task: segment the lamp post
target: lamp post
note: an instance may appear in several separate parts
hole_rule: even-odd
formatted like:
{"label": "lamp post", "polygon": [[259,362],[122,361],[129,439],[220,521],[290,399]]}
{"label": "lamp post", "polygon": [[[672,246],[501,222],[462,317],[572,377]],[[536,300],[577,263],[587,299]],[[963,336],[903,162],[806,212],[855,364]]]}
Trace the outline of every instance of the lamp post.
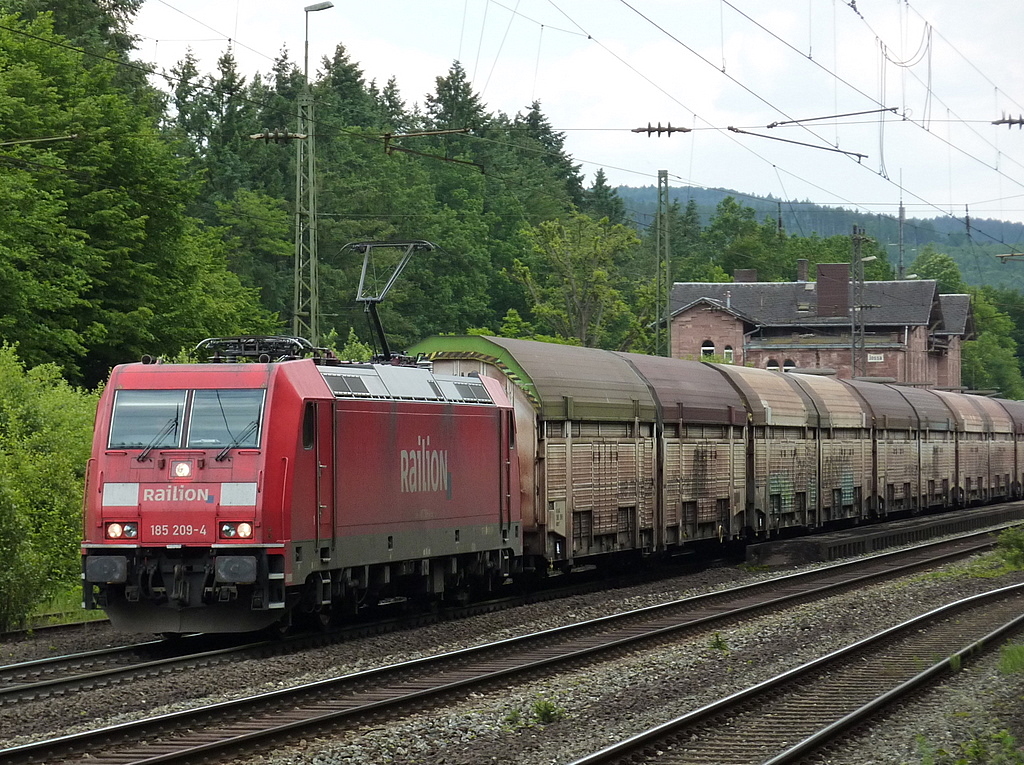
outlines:
{"label": "lamp post", "polygon": [[326,0],[305,7],[304,67],[304,80],[302,93],[298,96],[297,133],[307,137],[296,141],[295,264],[292,329],[295,335],[308,338],[315,347],[320,343],[317,259],[317,245],[314,106],[309,84],[308,68],[309,62],[309,13],[333,8],[333,3]]}

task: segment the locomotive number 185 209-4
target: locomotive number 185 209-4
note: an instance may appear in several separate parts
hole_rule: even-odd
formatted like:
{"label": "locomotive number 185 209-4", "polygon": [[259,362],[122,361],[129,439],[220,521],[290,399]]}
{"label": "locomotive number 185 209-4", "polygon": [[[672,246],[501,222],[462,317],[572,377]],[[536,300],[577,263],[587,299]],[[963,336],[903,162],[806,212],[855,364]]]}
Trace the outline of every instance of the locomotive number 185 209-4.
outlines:
{"label": "locomotive number 185 209-4", "polygon": [[208,533],[206,525],[179,524],[155,524],[150,526],[150,531],[152,536],[204,536]]}

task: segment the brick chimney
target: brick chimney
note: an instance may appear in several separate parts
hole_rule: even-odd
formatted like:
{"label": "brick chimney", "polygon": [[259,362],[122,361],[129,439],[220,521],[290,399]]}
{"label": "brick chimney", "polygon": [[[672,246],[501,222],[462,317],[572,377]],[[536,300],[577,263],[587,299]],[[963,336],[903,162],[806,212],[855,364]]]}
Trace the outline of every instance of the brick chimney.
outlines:
{"label": "brick chimney", "polygon": [[757,282],[757,278],[758,274],[756,269],[736,269],[734,272],[734,282]]}
{"label": "brick chimney", "polygon": [[796,278],[798,282],[806,282],[808,279],[808,273],[809,263],[808,259],[797,259],[797,274]]}
{"label": "brick chimney", "polygon": [[822,317],[848,317],[850,304],[850,277],[849,264],[845,263],[837,264],[818,264],[817,293],[817,316]]}

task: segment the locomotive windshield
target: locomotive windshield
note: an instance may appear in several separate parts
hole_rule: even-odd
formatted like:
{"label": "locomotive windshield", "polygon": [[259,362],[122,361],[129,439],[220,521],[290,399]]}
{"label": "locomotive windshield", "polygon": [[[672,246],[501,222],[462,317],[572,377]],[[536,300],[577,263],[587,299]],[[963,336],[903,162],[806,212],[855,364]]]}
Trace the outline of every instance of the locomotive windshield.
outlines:
{"label": "locomotive windshield", "polygon": [[256,448],[259,444],[264,393],[263,389],[220,389],[216,390],[123,390],[116,393],[108,448],[140,448],[148,450],[155,448]]}

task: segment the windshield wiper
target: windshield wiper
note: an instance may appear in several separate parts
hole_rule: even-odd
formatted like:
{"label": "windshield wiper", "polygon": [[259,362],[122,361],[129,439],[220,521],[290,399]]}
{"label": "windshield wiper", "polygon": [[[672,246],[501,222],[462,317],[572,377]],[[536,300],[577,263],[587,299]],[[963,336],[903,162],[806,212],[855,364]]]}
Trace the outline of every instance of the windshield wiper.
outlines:
{"label": "windshield wiper", "polygon": [[227,458],[228,454],[232,449],[237,447],[246,437],[255,432],[258,427],[258,420],[254,420],[236,437],[215,457],[215,461],[220,462]]}
{"label": "windshield wiper", "polygon": [[170,418],[160,431],[143,451],[139,455],[136,459],[140,462],[145,461],[153,449],[160,443],[163,438],[171,433],[176,431],[178,424],[178,412],[174,416]]}

